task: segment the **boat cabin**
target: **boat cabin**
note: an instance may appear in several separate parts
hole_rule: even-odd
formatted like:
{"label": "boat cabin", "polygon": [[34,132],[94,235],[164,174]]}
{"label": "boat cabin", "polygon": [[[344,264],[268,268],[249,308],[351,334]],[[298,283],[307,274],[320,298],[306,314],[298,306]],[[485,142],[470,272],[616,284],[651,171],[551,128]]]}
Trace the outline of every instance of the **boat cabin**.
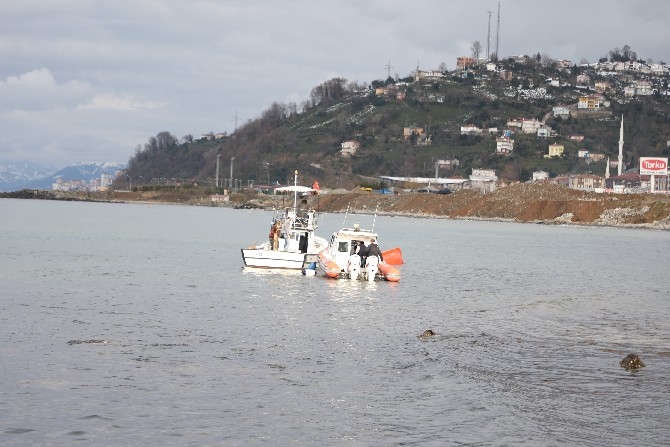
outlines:
{"label": "boat cabin", "polygon": [[278,250],[299,253],[307,253],[314,244],[314,238],[310,237],[316,227],[316,219],[314,210],[295,212],[297,211],[288,209],[276,215],[274,221],[282,223],[280,233]]}
{"label": "boat cabin", "polygon": [[362,244],[369,245],[373,239],[377,240],[377,234],[369,230],[362,230],[357,224],[352,228],[343,228],[332,235],[329,246],[331,250],[330,256],[337,264],[341,266],[346,264],[350,256],[354,253],[355,247]]}

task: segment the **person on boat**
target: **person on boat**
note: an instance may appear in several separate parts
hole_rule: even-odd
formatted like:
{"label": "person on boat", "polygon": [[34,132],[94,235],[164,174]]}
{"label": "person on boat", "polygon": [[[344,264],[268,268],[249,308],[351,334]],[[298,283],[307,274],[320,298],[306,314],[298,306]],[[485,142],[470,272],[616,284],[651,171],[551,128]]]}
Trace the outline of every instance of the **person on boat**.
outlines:
{"label": "person on boat", "polygon": [[359,254],[361,258],[361,265],[363,268],[366,264],[366,260],[368,255],[368,247],[366,246],[364,241],[362,241],[358,244],[357,248],[359,249]]}
{"label": "person on boat", "polygon": [[276,251],[277,249],[278,251],[279,243],[279,237],[281,229],[281,222],[276,222],[275,227],[275,229],[273,237],[273,242],[272,249]]}
{"label": "person on boat", "polygon": [[364,269],[366,278],[369,281],[374,281],[376,275],[378,271],[378,267],[379,259],[377,255],[373,255],[367,257]]}
{"label": "person on boat", "polygon": [[371,242],[367,248],[367,257],[373,256],[377,256],[378,257],[380,262],[383,262],[383,256],[377,244],[375,239],[372,239]]}
{"label": "person on boat", "polygon": [[269,239],[269,246],[271,250],[274,250],[275,245],[275,236],[277,232],[276,224],[274,222],[271,226],[270,232],[268,237]]}
{"label": "person on boat", "polygon": [[346,270],[349,275],[349,279],[358,279],[359,272],[361,268],[361,258],[358,253],[358,247],[356,247],[354,253],[350,256],[348,261]]}

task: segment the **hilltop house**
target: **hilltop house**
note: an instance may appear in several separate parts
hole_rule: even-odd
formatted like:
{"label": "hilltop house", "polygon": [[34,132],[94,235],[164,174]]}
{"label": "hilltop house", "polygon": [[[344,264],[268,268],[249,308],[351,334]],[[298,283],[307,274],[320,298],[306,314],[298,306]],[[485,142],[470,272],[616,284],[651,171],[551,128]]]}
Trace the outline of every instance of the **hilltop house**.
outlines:
{"label": "hilltop house", "polygon": [[456,67],[460,69],[464,69],[468,67],[472,66],[476,64],[476,60],[475,59],[471,57],[461,56],[462,57],[457,57]]}
{"label": "hilltop house", "polygon": [[544,154],[544,158],[550,158],[555,156],[559,157],[563,155],[564,150],[564,146],[559,144],[553,143],[555,144],[550,144],[548,150],[548,154]]}
{"label": "hilltop house", "polygon": [[578,109],[583,110],[599,110],[600,102],[600,96],[596,95],[588,95],[586,96],[581,96],[578,101]]}
{"label": "hilltop house", "polygon": [[461,135],[480,135],[482,132],[482,130],[476,126],[472,125],[464,125],[466,126],[461,126]]}
{"label": "hilltop house", "polygon": [[417,136],[417,137],[421,137],[425,132],[424,128],[415,126],[409,126],[403,128],[403,137],[405,141],[409,140],[412,136],[414,134],[418,135]]}
{"label": "hilltop house", "polygon": [[341,143],[341,157],[349,157],[353,156],[357,152],[360,147],[360,142],[353,140],[348,140]]}
{"label": "hilltop house", "polygon": [[521,130],[523,121],[522,119],[511,119],[507,121],[507,127],[510,129],[515,128],[519,130]]}
{"label": "hilltop house", "polygon": [[570,111],[567,105],[558,105],[558,106],[554,106],[552,109],[553,115],[557,117],[566,117],[570,116]]}
{"label": "hilltop house", "polygon": [[513,152],[514,146],[514,140],[507,136],[501,136],[496,138],[496,154],[506,156]]}
{"label": "hilltop house", "polygon": [[527,134],[532,134],[537,133],[538,129],[544,126],[542,122],[534,118],[532,119],[526,119],[522,119],[521,132]]}
{"label": "hilltop house", "polygon": [[440,168],[452,169],[459,166],[460,164],[459,160],[455,158],[451,158],[453,159],[441,159],[436,161],[436,165],[439,169]]}
{"label": "hilltop house", "polygon": [[577,75],[576,80],[577,85],[587,86],[590,84],[591,80],[590,76],[589,76],[585,74],[579,74],[581,75]]}
{"label": "hilltop house", "polygon": [[594,86],[596,91],[600,93],[603,93],[609,91],[612,87],[611,83],[608,81],[597,81],[599,82],[595,82]]}
{"label": "hilltop house", "polygon": [[639,96],[647,96],[653,94],[653,90],[651,82],[646,80],[637,80],[631,85],[624,88],[624,94],[626,97]]}

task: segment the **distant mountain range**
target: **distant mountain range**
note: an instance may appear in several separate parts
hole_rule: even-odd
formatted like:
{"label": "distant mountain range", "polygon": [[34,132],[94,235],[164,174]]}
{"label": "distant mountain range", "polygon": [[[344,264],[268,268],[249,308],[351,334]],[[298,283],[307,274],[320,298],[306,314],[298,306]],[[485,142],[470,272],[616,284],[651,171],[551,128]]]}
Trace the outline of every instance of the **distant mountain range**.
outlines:
{"label": "distant mountain range", "polygon": [[43,189],[50,190],[57,177],[61,177],[64,180],[78,180],[89,181],[99,177],[103,174],[114,176],[117,171],[125,169],[125,164],[116,162],[80,162],[59,170],[50,166],[43,165],[27,162],[0,162],[0,191],[6,192],[19,190],[27,188],[34,189]]}

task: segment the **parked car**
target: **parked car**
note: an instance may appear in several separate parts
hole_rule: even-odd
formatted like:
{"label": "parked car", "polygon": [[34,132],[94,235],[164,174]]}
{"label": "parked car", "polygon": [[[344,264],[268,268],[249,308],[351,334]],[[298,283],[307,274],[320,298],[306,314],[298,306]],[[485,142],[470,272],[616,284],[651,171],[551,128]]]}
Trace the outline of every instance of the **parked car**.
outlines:
{"label": "parked car", "polygon": [[451,190],[447,189],[449,188],[444,188],[444,189],[433,191],[434,193],[439,194],[451,194]]}

